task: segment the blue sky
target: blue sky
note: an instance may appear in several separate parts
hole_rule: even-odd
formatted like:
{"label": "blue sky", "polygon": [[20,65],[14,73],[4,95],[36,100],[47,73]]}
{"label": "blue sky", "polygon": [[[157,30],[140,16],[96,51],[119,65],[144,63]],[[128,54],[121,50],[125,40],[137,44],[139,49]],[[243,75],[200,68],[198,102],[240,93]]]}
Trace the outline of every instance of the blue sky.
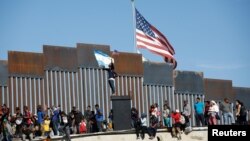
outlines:
{"label": "blue sky", "polygon": [[[250,52],[250,0],[191,0],[187,1],[175,0],[136,0],[135,5],[140,12],[149,22],[160,30],[168,39],[174,48],[176,53],[175,57],[178,63],[177,70],[201,71],[204,72],[204,77],[209,78],[232,80],[234,86],[246,87],[250,87]],[[75,47],[77,43],[107,44],[111,46],[111,50],[117,50],[123,52],[133,52],[133,29],[131,0],[39,0],[0,0],[0,60],[7,60],[8,51],[42,52],[42,44]],[[151,61],[163,62],[163,58],[145,51],[141,50],[144,56]]]}

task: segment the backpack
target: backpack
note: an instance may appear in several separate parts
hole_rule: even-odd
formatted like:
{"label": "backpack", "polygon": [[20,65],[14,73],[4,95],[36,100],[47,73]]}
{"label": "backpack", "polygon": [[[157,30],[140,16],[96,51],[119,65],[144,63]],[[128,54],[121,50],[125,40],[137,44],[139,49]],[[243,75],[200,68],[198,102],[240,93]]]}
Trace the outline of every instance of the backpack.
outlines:
{"label": "backpack", "polygon": [[180,117],[180,122],[181,124],[185,124],[185,118],[182,114]]}

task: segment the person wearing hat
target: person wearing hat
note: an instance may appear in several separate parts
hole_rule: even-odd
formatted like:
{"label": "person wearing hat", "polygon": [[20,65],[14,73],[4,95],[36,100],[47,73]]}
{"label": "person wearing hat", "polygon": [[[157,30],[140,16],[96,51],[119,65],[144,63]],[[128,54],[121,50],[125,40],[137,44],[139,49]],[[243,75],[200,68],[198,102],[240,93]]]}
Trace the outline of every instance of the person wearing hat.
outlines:
{"label": "person wearing hat", "polygon": [[181,135],[180,132],[181,134],[181,129],[180,129],[182,124],[181,123],[181,115],[179,109],[176,109],[175,112],[173,112],[171,116],[172,118],[173,123],[172,134],[173,137],[178,137],[176,138],[181,139]]}

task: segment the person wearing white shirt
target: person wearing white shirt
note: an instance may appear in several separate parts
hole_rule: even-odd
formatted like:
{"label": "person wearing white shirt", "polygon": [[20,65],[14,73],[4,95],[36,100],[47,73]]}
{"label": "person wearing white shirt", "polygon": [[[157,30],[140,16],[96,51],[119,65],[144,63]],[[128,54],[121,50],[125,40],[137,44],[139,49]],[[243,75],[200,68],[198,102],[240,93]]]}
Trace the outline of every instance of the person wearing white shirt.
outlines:
{"label": "person wearing white shirt", "polygon": [[219,111],[219,107],[213,99],[211,102],[210,100],[210,106],[208,111],[209,119],[209,124],[212,125],[216,125],[217,123],[218,115]]}

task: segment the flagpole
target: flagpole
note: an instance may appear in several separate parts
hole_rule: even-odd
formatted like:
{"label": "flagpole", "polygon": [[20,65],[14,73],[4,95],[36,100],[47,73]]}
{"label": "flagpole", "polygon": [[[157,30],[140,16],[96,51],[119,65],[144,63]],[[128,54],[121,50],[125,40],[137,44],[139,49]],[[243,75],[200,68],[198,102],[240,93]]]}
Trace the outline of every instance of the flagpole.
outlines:
{"label": "flagpole", "polygon": [[134,52],[137,53],[139,53],[137,51],[136,38],[136,25],[135,12],[135,7],[134,0],[131,0],[132,10],[132,15],[133,21],[132,19],[133,23],[133,26],[134,38],[133,42],[134,40]]}

